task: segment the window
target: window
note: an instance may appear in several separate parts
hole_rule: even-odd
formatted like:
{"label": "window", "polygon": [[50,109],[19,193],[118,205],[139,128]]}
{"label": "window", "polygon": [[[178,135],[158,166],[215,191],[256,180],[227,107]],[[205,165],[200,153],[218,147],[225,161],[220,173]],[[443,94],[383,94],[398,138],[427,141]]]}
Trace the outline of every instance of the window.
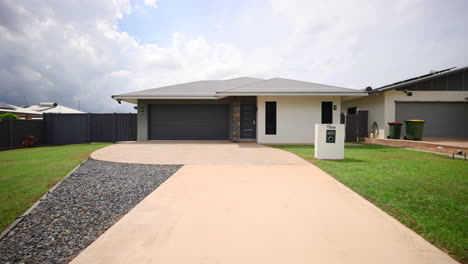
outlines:
{"label": "window", "polygon": [[332,124],[333,122],[333,102],[322,102],[322,124]]}
{"label": "window", "polygon": [[347,109],[347,114],[349,114],[356,115],[357,113],[357,107],[352,107]]}
{"label": "window", "polygon": [[275,102],[266,102],[265,105],[265,133],[268,135],[276,135],[276,107],[277,103]]}

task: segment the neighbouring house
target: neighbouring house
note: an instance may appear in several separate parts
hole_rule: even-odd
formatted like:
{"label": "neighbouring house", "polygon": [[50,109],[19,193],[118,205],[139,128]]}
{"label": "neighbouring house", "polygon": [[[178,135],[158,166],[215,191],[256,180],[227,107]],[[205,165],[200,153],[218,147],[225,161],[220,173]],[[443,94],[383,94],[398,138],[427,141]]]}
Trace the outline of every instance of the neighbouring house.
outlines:
{"label": "neighbouring house", "polygon": [[72,108],[66,107],[62,105],[58,105],[57,103],[53,102],[43,102],[38,105],[25,106],[26,109],[28,109],[43,113],[86,113]]}
{"label": "neighbouring house", "polygon": [[[365,97],[361,97],[343,102],[342,107],[342,112],[346,114],[353,114],[360,110],[368,111],[368,126],[370,131],[373,131],[374,122],[378,128],[378,138],[387,138],[389,130],[388,122],[400,122],[404,123],[405,120],[416,119],[425,120],[424,135],[425,138],[451,138],[468,139],[468,67],[452,68],[446,70],[434,72],[374,89],[368,89],[369,96]],[[405,128],[401,131],[405,136]]]}
{"label": "neighbouring house", "polygon": [[138,140],[230,140],[235,142],[244,141],[253,141],[270,144],[314,144],[314,127],[315,123],[340,124],[341,103],[351,98],[367,96],[367,92],[339,87],[289,79],[275,78],[266,80],[247,77],[225,80],[216,80],[198,81],[111,96],[116,100],[137,104]]}
{"label": "neighbouring house", "polygon": [[38,118],[42,118],[42,113],[31,109],[24,108],[17,106],[1,102],[0,103],[0,114],[9,113],[11,113],[16,115],[22,118],[27,119]]}

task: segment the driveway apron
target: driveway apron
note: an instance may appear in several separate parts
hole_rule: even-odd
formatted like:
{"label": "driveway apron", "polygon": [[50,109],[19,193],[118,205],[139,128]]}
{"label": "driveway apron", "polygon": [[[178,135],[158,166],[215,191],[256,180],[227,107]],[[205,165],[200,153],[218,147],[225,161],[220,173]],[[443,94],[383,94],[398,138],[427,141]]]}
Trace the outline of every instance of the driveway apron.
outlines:
{"label": "driveway apron", "polygon": [[[154,191],[78,256],[72,263],[281,263],[457,263],[452,258],[315,166],[301,161],[297,156],[297,164],[291,164],[291,160],[276,164],[241,164],[186,165]],[[275,153],[278,149],[270,149]]]}

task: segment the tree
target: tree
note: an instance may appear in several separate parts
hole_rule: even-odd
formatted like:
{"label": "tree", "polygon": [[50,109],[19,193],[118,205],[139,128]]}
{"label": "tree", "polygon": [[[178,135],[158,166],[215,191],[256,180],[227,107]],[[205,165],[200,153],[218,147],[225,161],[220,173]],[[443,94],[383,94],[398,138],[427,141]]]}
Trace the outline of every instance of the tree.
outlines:
{"label": "tree", "polygon": [[19,119],[21,118],[16,115],[11,113],[6,113],[1,115],[0,114],[0,119]]}

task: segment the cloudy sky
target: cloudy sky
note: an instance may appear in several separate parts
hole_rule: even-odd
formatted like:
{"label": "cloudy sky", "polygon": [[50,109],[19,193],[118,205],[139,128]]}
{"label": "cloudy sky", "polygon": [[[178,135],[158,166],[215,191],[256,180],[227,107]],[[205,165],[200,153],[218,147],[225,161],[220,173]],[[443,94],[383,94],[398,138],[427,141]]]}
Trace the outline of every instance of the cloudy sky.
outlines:
{"label": "cloudy sky", "polygon": [[223,79],[244,76],[267,78],[284,77],[359,89],[369,86],[376,87],[425,73],[450,67],[468,65],[468,1],[464,0],[381,0],[328,0],[324,1],[306,0],[141,0],[137,1],[121,0],[0,0],[0,101],[18,105],[50,101],[86,111],[99,112],[127,112],[132,110],[130,103],[119,105],[111,99],[111,95],[183,82],[204,79]]}

